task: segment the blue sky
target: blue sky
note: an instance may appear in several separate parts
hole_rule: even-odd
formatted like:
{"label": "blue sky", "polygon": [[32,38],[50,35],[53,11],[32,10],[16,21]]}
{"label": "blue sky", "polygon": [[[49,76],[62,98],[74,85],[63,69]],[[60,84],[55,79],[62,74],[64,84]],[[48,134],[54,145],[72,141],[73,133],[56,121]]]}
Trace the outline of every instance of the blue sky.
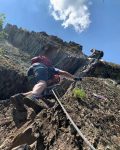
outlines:
{"label": "blue sky", "polygon": [[[37,31],[39,32],[44,31],[51,35],[55,35],[61,38],[66,41],[74,41],[82,45],[83,45],[83,52],[88,55],[90,54],[90,48],[94,48],[103,50],[105,54],[104,60],[120,64],[120,0],[74,0],[74,4],[72,0],[29,0],[30,1],[24,0],[0,0],[0,12],[6,14],[6,22],[17,25],[18,27],[22,27],[30,31]],[[65,15],[68,11],[71,15]],[[49,8],[51,2],[51,10]],[[75,15],[75,19],[71,17]],[[72,9],[68,9],[68,7],[71,8]]]}

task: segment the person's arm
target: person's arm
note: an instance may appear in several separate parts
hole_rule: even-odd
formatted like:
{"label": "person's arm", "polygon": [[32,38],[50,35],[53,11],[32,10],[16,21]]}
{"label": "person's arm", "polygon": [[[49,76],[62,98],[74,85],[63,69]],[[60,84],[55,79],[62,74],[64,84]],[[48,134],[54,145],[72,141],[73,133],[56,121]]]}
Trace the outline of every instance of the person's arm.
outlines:
{"label": "person's arm", "polygon": [[75,76],[66,71],[60,70],[59,71],[59,75],[62,75],[66,77],[74,80]]}
{"label": "person's arm", "polygon": [[78,81],[82,80],[82,78],[78,77],[75,76],[66,71],[58,69],[59,68],[54,68],[54,73],[59,75],[66,76],[64,77],[69,78],[73,80]]}
{"label": "person's arm", "polygon": [[69,78],[75,81],[81,81],[83,79],[79,77],[77,77],[75,76],[66,71],[60,70],[59,69],[59,74],[65,76],[67,78]]}

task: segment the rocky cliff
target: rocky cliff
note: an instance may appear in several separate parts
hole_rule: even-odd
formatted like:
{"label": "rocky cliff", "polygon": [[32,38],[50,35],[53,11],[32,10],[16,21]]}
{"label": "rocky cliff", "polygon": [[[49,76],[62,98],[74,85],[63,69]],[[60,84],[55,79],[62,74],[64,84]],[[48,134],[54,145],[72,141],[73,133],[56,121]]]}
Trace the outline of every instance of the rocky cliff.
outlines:
{"label": "rocky cliff", "polygon": [[[26,71],[30,65],[30,58],[39,54],[42,54],[50,58],[55,66],[68,71],[71,73],[75,73],[75,72],[79,67],[84,65],[86,58],[86,57],[82,52],[82,46],[76,43],[72,42],[67,43],[55,36],[50,36],[43,32],[38,33],[32,32],[27,31],[17,27],[18,26],[8,24],[5,28],[6,33],[8,34],[7,39],[8,40],[2,40],[0,43],[0,49],[1,65],[2,71],[0,75],[2,80],[0,87],[1,91],[0,95],[0,99],[8,98],[12,95],[21,91],[22,92],[29,89],[29,87],[26,87],[28,83],[24,84],[25,79],[23,79]],[[4,76],[6,74],[7,78],[9,76],[7,83],[5,83],[6,79]],[[19,70],[22,70],[20,71],[24,75],[19,75]],[[4,93],[6,93],[4,89],[4,88],[8,89],[7,94]],[[16,88],[17,83],[18,85],[19,87],[20,88]],[[11,84],[14,82],[14,85]],[[11,77],[14,76],[14,78]]]}
{"label": "rocky cliff", "polygon": [[18,26],[13,26],[9,24],[8,24],[5,29],[8,34],[8,41],[14,45],[16,47],[17,47],[23,51],[27,52],[29,53],[31,57],[35,56],[39,54],[42,54],[48,57],[52,60],[54,65],[56,65],[56,67],[62,68],[72,73],[74,73],[78,67],[82,66],[84,62],[84,59],[86,59],[85,55],[82,52],[82,46],[74,42],[68,42],[70,43],[64,42],[59,38],[55,36],[48,35],[44,32],[38,32],[40,33],[26,31],[20,28],[19,30],[17,27]]}
{"label": "rocky cliff", "polygon": [[[45,101],[41,100],[40,99],[41,111],[36,115],[34,110],[32,108],[25,106],[27,111],[23,112],[18,112],[9,100],[10,96],[20,92],[24,92],[29,90],[29,86],[25,76],[27,68],[30,66],[30,58],[39,54],[43,54],[51,58],[55,66],[66,70],[74,74],[81,75],[82,71],[84,71],[89,64],[87,58],[82,51],[82,46],[76,43],[72,42],[67,43],[57,37],[48,35],[44,32],[36,33],[27,31],[12,25],[8,24],[5,29],[8,35],[8,39],[0,41],[0,113],[0,150],[49,150],[88,150],[89,148],[85,143],[82,138],[78,135],[58,104],[55,99],[48,99],[48,101],[56,102],[53,108],[45,109]],[[77,82],[73,84],[65,80],[60,87],[59,92],[65,91],[65,94],[58,95],[62,103],[73,120],[85,136],[96,149],[101,150],[120,150],[120,76],[120,66],[112,63],[104,62],[100,61],[90,68],[81,82]],[[76,89],[80,89],[81,92],[75,93]]]}

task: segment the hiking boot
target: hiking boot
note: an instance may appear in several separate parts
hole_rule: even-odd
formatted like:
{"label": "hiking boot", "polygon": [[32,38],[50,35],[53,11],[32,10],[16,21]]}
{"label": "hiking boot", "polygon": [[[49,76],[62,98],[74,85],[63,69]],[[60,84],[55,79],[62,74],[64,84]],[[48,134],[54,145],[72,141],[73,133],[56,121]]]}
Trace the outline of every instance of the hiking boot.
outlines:
{"label": "hiking boot", "polygon": [[24,95],[20,93],[18,94],[17,94],[13,96],[10,97],[10,100],[13,105],[14,106],[15,106],[18,111],[26,111],[26,108],[24,106],[24,100],[23,102]]}
{"label": "hiking boot", "polygon": [[17,93],[19,94],[16,94],[10,97],[13,98],[19,98],[17,99],[21,98],[24,98],[25,96],[21,93]]}

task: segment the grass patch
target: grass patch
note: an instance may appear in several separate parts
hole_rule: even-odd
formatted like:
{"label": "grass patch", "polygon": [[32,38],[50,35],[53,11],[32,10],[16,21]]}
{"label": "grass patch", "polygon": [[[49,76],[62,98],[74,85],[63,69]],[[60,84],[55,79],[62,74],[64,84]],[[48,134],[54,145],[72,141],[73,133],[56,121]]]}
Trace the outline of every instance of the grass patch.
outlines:
{"label": "grass patch", "polygon": [[86,94],[84,90],[83,89],[75,88],[73,90],[73,95],[75,98],[79,98],[82,99],[86,98]]}

